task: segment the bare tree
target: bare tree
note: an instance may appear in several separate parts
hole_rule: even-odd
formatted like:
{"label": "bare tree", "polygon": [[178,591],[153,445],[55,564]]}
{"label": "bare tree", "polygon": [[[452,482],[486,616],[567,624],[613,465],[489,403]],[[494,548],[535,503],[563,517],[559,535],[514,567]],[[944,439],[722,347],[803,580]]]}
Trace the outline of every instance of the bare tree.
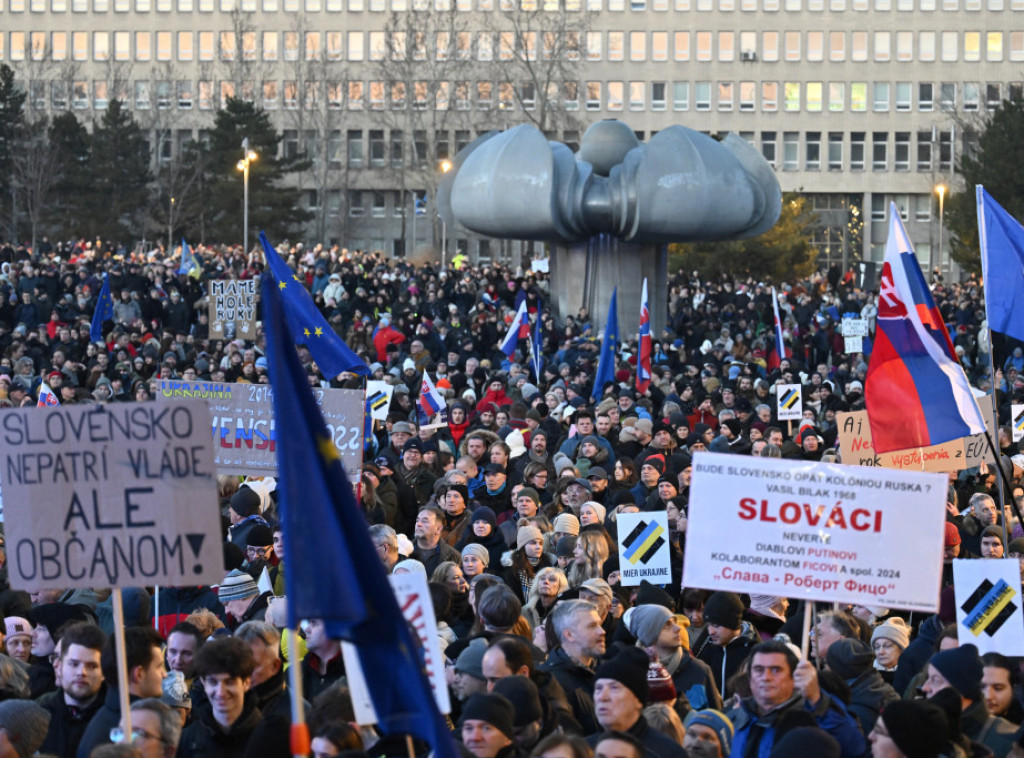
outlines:
{"label": "bare tree", "polygon": [[496,45],[493,67],[499,82],[502,107],[508,108],[510,95],[523,119],[548,134],[561,129],[579,129],[581,122],[578,116],[578,87],[582,75],[583,41],[595,14],[582,8],[581,0],[499,0],[498,12],[485,16],[488,29],[495,35]]}
{"label": "bare tree", "polygon": [[18,190],[19,199],[30,226],[32,250],[37,249],[37,238],[40,232],[43,219],[49,210],[49,203],[53,189],[61,177],[60,169],[61,163],[58,148],[49,139],[48,129],[49,121],[45,116],[28,124],[18,140],[18,149],[12,157],[12,179]]}

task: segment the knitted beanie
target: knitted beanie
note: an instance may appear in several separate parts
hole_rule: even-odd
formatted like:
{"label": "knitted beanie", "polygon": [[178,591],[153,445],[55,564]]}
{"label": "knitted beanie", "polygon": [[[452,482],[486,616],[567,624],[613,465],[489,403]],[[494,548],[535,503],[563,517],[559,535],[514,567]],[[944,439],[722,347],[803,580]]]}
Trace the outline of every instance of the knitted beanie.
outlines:
{"label": "knitted beanie", "polygon": [[482,721],[491,725],[503,733],[511,740],[515,740],[515,711],[511,702],[503,695],[491,693],[479,693],[471,696],[463,708],[460,723],[472,720]]}
{"label": "knitted beanie", "polygon": [[623,649],[618,655],[601,663],[595,673],[595,680],[606,679],[612,679],[619,682],[633,693],[642,704],[646,704],[648,699],[648,685],[647,674],[649,666],[648,654],[634,646]]}
{"label": "knitted beanie", "polygon": [[982,699],[981,682],[983,675],[983,665],[976,646],[972,644],[966,644],[955,648],[936,653],[929,661],[930,665],[936,669],[962,697],[974,701]]}
{"label": "knitted beanie", "polygon": [[731,751],[731,745],[734,734],[734,726],[728,717],[720,711],[711,708],[702,710],[691,710],[687,715],[684,721],[684,727],[688,729],[692,725],[696,724],[705,726],[715,731],[718,736],[722,755],[729,755]]}
{"label": "knitted beanie", "polygon": [[590,500],[585,502],[581,506],[581,511],[583,507],[589,507],[593,509],[598,518],[598,524],[604,524],[606,513],[605,507],[601,504],[595,501]]}
{"label": "knitted beanie", "polygon": [[496,528],[497,525],[495,513],[489,506],[481,506],[472,512],[471,524],[480,521],[484,521],[490,524],[492,528]]}
{"label": "knitted beanie", "polygon": [[230,499],[229,506],[236,513],[243,518],[257,514],[259,511],[261,500],[259,495],[251,488],[247,486],[241,486]]}
{"label": "knitted beanie", "polygon": [[561,513],[554,519],[553,531],[575,536],[579,535],[580,529],[580,523],[577,517],[570,513]]}
{"label": "knitted beanie", "polygon": [[495,683],[492,692],[507,698],[512,705],[515,713],[514,722],[515,727],[524,727],[541,720],[543,716],[543,709],[538,688],[527,676],[517,675],[502,678]]}
{"label": "knitted beanie", "polygon": [[734,630],[741,628],[741,621],[744,610],[742,601],[738,594],[720,591],[712,594],[705,604],[704,618],[706,623]]}
{"label": "knitted beanie", "polygon": [[51,717],[50,712],[33,702],[24,700],[6,700],[0,704],[0,728],[5,731],[10,742],[20,758],[26,758],[35,754],[46,738]]}
{"label": "knitted beanie", "polygon": [[222,603],[259,595],[259,590],[256,583],[248,573],[235,569],[227,575],[218,588],[218,598]]}
{"label": "knitted beanie", "polygon": [[886,706],[881,714],[882,720],[892,740],[903,754],[909,758],[930,758],[946,752],[949,736],[949,726],[948,719],[944,711],[929,700],[897,700]]}
{"label": "knitted beanie", "polygon": [[577,542],[577,537],[570,535],[559,538],[556,548],[556,557],[561,558],[571,558],[574,554]]}
{"label": "knitted beanie", "polygon": [[540,496],[536,489],[529,487],[523,487],[519,492],[518,497],[529,497],[539,508],[541,504]]}
{"label": "knitted beanie", "polygon": [[490,560],[490,555],[488,549],[477,543],[468,543],[463,549],[461,554],[464,558],[467,554],[471,554],[480,559],[486,569]]}
{"label": "knitted beanie", "polygon": [[629,631],[637,638],[641,645],[648,646],[655,644],[657,639],[665,625],[673,615],[670,610],[660,605],[642,605],[634,607],[631,611],[629,625]]}
{"label": "knitted beanie", "polygon": [[949,547],[961,544],[961,539],[959,531],[954,523],[946,521],[944,528],[944,546]]}
{"label": "knitted beanie", "polygon": [[899,617],[893,617],[876,627],[873,632],[871,638],[872,646],[877,639],[885,639],[890,641],[897,645],[901,650],[905,650],[909,644],[910,638],[910,629],[904,620]]}
{"label": "knitted beanie", "polygon": [[647,675],[648,691],[648,703],[675,701],[677,694],[674,683],[668,671],[660,662],[656,654],[652,653],[649,656],[649,663]]}
{"label": "knitted beanie", "polygon": [[519,528],[517,534],[517,549],[521,549],[527,544],[538,539],[543,540],[543,535],[539,528],[531,524],[528,524]]}

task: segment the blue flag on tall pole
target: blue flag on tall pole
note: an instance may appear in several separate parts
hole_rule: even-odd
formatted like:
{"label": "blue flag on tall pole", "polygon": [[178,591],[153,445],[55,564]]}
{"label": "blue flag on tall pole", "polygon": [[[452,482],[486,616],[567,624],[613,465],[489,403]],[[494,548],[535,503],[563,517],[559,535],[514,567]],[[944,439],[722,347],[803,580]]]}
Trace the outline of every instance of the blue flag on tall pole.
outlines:
{"label": "blue flag on tall pole", "polygon": [[366,376],[370,375],[369,367],[358,355],[351,350],[330,326],[315,304],[310,293],[269,243],[264,232],[260,232],[260,239],[266,260],[280,296],[290,332],[297,344],[305,344],[325,378],[333,378],[344,371]]}
{"label": "blue flag on tall pole", "polygon": [[108,275],[104,274],[103,283],[97,300],[92,319],[90,329],[90,341],[95,342],[103,342],[102,324],[106,321],[111,320],[114,314],[113,309],[113,301],[110,290]]}
{"label": "blue flag on tall pole", "polygon": [[601,344],[600,355],[591,395],[592,400],[599,401],[602,397],[604,385],[610,381],[614,381],[616,360],[616,353],[619,336],[617,313],[617,287],[615,287],[610,300],[608,314],[605,322],[604,335]]}
{"label": "blue flag on tall pole", "polygon": [[538,383],[541,378],[541,371],[543,363],[542,346],[542,302],[538,298],[537,305],[537,313],[533,333],[531,339],[531,349],[535,379]]}
{"label": "blue flag on tall pole", "polygon": [[984,189],[982,185],[977,185],[976,192],[980,247],[984,278],[984,290],[987,315],[990,329],[1024,341],[1024,227],[997,203]]}
{"label": "blue flag on tall pole", "polygon": [[419,644],[414,640],[368,534],[365,517],[359,509],[331,436],[315,403],[294,347],[295,340],[287,325],[283,292],[270,276],[262,281],[263,313],[275,417],[289,422],[279,427],[277,445],[279,509],[288,564],[285,580],[288,602],[288,626],[293,629],[301,619],[323,619],[328,637],[354,643],[382,731],[386,734],[409,734],[429,742],[437,758],[458,758],[454,743],[434,700],[419,654]]}
{"label": "blue flag on tall pole", "polygon": [[177,273],[180,275],[188,275],[200,266],[199,265],[194,252],[183,237],[181,243],[181,259],[179,269]]}

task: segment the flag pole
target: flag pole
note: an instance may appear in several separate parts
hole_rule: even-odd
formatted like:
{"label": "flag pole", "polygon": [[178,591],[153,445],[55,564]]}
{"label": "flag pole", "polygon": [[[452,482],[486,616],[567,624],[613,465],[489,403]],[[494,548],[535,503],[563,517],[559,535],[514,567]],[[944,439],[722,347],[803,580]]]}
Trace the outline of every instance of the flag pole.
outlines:
{"label": "flag pole", "polygon": [[310,737],[308,727],[305,721],[304,706],[302,694],[302,680],[301,667],[302,663],[298,648],[298,639],[299,629],[289,629],[288,641],[290,705],[291,711],[290,748],[294,758],[305,758],[310,752]]}
{"label": "flag pole", "polygon": [[121,718],[124,733],[130,740],[132,733],[132,724],[130,706],[129,681],[125,643],[125,629],[122,594],[121,587],[113,587],[112,592],[112,601],[114,617],[114,627],[115,649],[118,677],[118,689]]}
{"label": "flag pole", "polygon": [[[995,462],[1000,491],[999,515],[1003,523],[1004,550],[1008,551],[1009,537],[1005,515],[1005,506],[1008,500],[1018,520],[1024,524],[1019,510],[1012,497],[1007,497],[1008,493],[1012,495],[1012,490],[1008,490],[1001,459],[1001,453],[995,446],[986,427],[985,436]],[[979,231],[979,251],[982,269],[982,286],[987,286],[989,280],[987,273],[987,228],[984,215],[984,188],[980,184],[976,186],[976,200]],[[988,309],[988,298],[984,297],[984,303],[988,336],[988,352],[990,364],[991,390],[990,396],[994,423],[998,429],[998,413],[996,393],[996,367],[991,325]]]}

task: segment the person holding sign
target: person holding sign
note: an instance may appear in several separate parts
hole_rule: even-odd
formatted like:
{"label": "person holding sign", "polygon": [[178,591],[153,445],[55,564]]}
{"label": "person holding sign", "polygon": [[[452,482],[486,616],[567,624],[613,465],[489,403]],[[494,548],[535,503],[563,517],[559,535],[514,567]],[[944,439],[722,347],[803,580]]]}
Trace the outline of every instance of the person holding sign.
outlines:
{"label": "person holding sign", "polygon": [[866,752],[867,745],[856,721],[838,700],[820,689],[816,668],[807,660],[799,661],[791,648],[785,643],[773,640],[757,644],[751,653],[750,676],[751,697],[741,700],[739,707],[727,714],[735,727],[731,755],[767,758],[771,754],[780,721],[790,712],[803,711],[809,714],[820,728],[832,735],[840,745],[842,758],[858,758]]}

